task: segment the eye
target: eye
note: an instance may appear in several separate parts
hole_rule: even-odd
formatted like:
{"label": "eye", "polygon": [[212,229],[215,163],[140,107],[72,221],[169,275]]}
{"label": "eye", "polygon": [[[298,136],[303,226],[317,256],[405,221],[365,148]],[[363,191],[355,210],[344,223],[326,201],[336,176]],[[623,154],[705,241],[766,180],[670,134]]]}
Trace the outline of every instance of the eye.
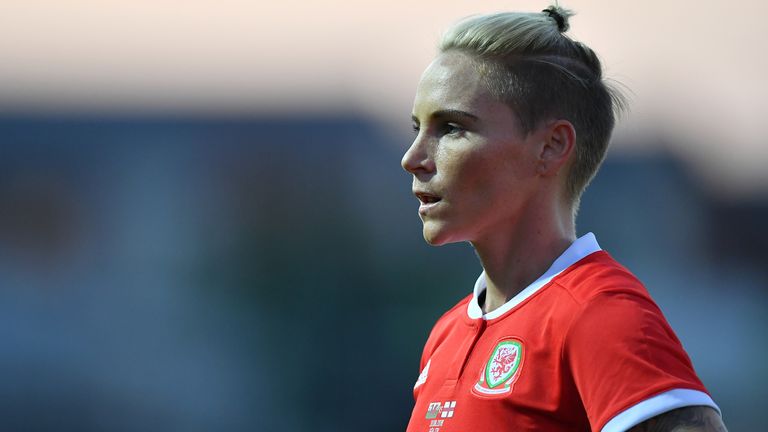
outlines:
{"label": "eye", "polygon": [[463,127],[455,123],[445,123],[442,128],[442,130],[443,134],[448,135],[457,135],[462,133],[466,130]]}
{"label": "eye", "polygon": [[419,134],[418,133],[420,130],[420,126],[417,124],[415,122],[412,126],[412,129],[415,134]]}

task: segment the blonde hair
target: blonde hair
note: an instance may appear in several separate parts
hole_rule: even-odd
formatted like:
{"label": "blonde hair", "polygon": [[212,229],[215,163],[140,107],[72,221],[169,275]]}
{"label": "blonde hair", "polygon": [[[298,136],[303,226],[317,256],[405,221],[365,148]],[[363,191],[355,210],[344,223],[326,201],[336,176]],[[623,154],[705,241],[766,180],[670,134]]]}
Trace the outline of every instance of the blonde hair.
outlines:
{"label": "blonde hair", "polygon": [[547,120],[564,119],[570,121],[576,130],[576,143],[575,154],[568,168],[566,183],[566,194],[573,204],[575,214],[581,195],[597,171],[604,158],[617,115],[625,105],[622,95],[603,80],[601,63],[595,53],[587,46],[562,34],[570,28],[568,20],[574,13],[558,6],[552,6],[539,13],[501,13],[467,17],[447,30],[439,45],[440,52],[461,51],[478,60],[476,65],[490,92],[511,107],[516,114],[522,130],[527,135]]}

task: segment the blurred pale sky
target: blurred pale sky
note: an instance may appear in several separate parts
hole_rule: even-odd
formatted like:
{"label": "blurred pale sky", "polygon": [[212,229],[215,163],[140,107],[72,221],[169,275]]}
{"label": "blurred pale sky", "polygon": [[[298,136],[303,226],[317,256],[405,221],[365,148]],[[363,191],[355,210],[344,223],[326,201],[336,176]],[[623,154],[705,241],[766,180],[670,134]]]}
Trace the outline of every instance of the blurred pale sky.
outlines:
{"label": "blurred pale sky", "polygon": [[[378,118],[394,129],[409,130],[412,95],[421,72],[431,59],[440,33],[454,21],[469,14],[508,10],[539,11],[549,4],[541,1],[454,1],[438,0],[377,2],[342,0],[313,1],[177,0],[2,0],[0,7],[0,110],[4,112],[154,112],[257,115],[267,113],[360,113]],[[590,45],[602,58],[608,75],[631,90],[632,109],[619,128],[618,137],[654,137],[691,161],[714,189],[737,194],[768,193],[768,143],[760,128],[768,111],[768,52],[763,45],[768,38],[765,18],[768,14],[768,3],[751,0],[741,2],[572,0],[562,4],[576,11],[569,35]],[[630,139],[622,139],[617,151],[646,151]]]}

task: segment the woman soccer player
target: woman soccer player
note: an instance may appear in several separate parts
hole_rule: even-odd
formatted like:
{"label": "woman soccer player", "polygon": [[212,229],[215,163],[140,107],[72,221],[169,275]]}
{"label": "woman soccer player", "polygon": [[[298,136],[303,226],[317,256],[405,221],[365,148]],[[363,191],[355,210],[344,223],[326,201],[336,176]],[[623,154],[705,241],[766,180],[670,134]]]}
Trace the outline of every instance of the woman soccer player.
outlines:
{"label": "woman soccer player", "polygon": [[402,167],[413,176],[413,192],[419,200],[425,240],[432,245],[466,241],[472,244],[484,268],[471,294],[442,316],[435,325],[423,351],[420,374],[414,388],[415,402],[408,432],[495,431],[674,431],[725,431],[718,408],[695,373],[692,364],[666,320],[641,283],[601,249],[592,233],[577,238],[574,220],[581,195],[603,160],[614,124],[618,98],[604,83],[599,59],[590,48],[565,36],[570,12],[553,6],[540,13],[505,13],[473,17],[459,22],[443,36],[438,55],[421,76],[412,110],[416,138],[402,159]]}

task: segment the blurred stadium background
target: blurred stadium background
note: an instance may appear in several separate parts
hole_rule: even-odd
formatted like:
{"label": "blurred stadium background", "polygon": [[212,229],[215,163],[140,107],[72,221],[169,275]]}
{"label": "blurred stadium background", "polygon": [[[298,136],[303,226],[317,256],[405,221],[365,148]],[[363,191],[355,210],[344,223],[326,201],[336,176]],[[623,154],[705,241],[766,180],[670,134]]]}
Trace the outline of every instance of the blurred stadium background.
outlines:
{"label": "blurred stadium background", "polygon": [[[32,431],[254,431],[403,431],[409,415],[421,348],[434,319],[470,290],[480,268],[467,245],[432,248],[423,243],[409,178],[399,167],[400,156],[410,141],[410,103],[419,74],[432,57],[439,32],[460,16],[507,9],[541,10],[546,2],[395,1],[390,3],[285,1],[272,5],[243,1],[85,1],[3,0],[0,11],[0,429]],[[732,430],[759,430],[768,382],[764,336],[768,315],[768,169],[768,144],[762,130],[768,102],[768,54],[753,47],[768,36],[766,3],[687,2],[605,2],[573,0],[572,34],[602,55],[608,74],[631,90],[632,111],[625,116],[603,169],[582,202],[578,233],[594,231],[602,245],[644,280],[679,335]]]}

